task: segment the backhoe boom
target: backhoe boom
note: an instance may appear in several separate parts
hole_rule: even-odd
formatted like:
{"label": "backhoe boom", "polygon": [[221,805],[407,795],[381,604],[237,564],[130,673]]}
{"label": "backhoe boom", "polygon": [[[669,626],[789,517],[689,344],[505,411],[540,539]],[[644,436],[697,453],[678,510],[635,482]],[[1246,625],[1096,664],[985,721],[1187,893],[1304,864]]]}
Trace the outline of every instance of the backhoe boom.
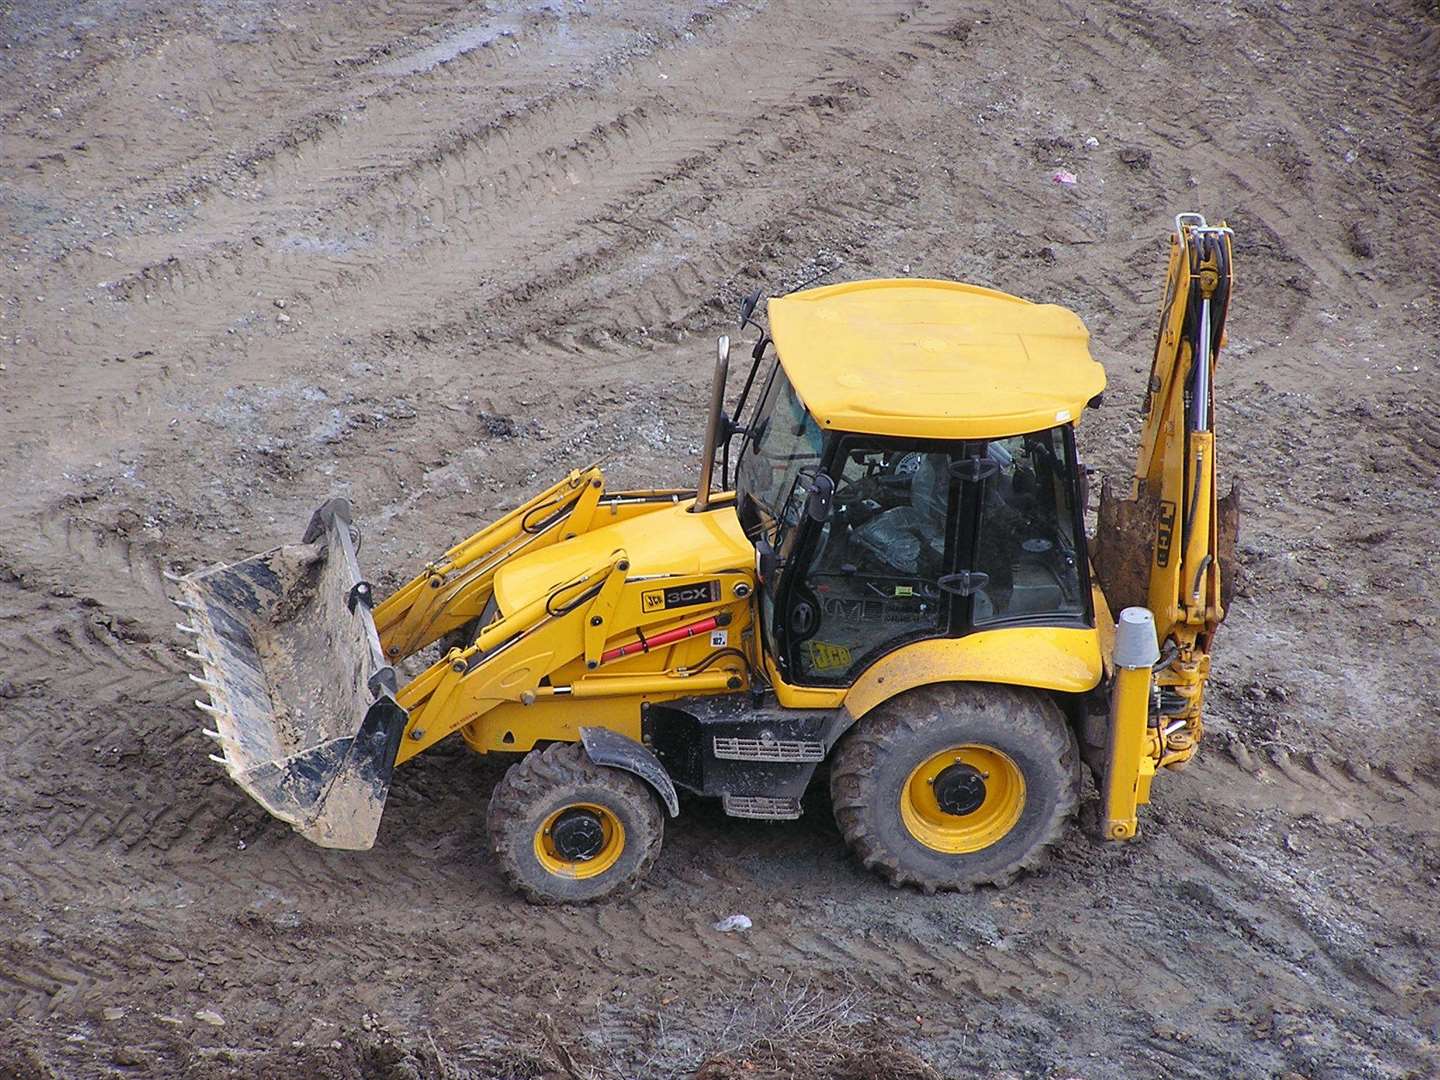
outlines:
{"label": "backhoe boom", "polygon": [[1209,673],[1211,636],[1226,615],[1222,575],[1230,571],[1238,513],[1236,493],[1217,499],[1213,387],[1231,290],[1231,229],[1209,226],[1199,214],[1177,216],[1144,410],[1144,421],[1132,497],[1121,501],[1102,490],[1096,564],[1112,607],[1135,606],[1150,610],[1161,649],[1153,674],[1159,701],[1152,703],[1147,672],[1142,693],[1133,692],[1136,676],[1120,669],[1112,695],[1111,748],[1107,765],[1105,831],[1110,839],[1128,839],[1136,833],[1136,805],[1148,801],[1150,781],[1158,767],[1180,767],[1192,757],[1203,731],[1204,686]]}

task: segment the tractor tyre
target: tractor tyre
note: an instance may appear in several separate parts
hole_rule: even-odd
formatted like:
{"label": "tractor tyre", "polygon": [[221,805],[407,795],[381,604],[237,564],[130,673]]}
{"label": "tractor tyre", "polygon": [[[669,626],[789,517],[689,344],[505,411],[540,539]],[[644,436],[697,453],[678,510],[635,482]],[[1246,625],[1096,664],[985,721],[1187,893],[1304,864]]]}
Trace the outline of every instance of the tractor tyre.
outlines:
{"label": "tractor tyre", "polygon": [[491,794],[486,823],[492,849],[506,881],[534,904],[584,903],[633,891],[658,857],[663,837],[663,816],[655,796],[643,781],[629,773],[592,763],[581,744],[558,743],[532,751],[510,768]]}
{"label": "tractor tyre", "polygon": [[946,683],[910,690],[874,708],[844,736],[832,760],[830,784],[836,821],[847,843],[864,866],[885,876],[894,886],[915,885],[929,893],[988,884],[1003,886],[1041,861],[1047,848],[1060,838],[1079,801],[1080,759],[1074,738],[1057,704],[1038,691],[996,684]]}

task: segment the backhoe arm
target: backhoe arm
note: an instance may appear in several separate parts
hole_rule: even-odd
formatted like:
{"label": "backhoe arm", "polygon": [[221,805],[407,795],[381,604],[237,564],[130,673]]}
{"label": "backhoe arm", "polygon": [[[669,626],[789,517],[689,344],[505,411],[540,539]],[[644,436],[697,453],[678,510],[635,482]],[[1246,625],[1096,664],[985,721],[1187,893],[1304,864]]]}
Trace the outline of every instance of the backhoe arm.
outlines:
{"label": "backhoe arm", "polygon": [[1199,214],[1177,216],[1149,381],[1134,487],[1129,499],[1117,499],[1102,489],[1095,565],[1112,608],[1144,607],[1152,614],[1161,654],[1152,669],[1159,705],[1152,709],[1150,664],[1120,664],[1111,697],[1111,731],[1106,783],[1105,835],[1112,840],[1135,836],[1137,804],[1148,802],[1151,777],[1159,767],[1179,767],[1191,758],[1203,733],[1203,700],[1211,640],[1226,611],[1222,575],[1229,572],[1238,520],[1238,493],[1217,499],[1213,387],[1231,290],[1231,230],[1207,225]]}
{"label": "backhoe arm", "polygon": [[1207,649],[1209,638],[1224,617],[1220,586],[1221,567],[1215,460],[1213,387],[1231,290],[1230,229],[1206,226],[1200,215],[1180,215],[1172,244],[1162,316],[1149,381],[1136,478],[1139,495],[1159,498],[1160,513],[1150,567],[1147,605],[1155,616],[1158,638],[1182,649]]}

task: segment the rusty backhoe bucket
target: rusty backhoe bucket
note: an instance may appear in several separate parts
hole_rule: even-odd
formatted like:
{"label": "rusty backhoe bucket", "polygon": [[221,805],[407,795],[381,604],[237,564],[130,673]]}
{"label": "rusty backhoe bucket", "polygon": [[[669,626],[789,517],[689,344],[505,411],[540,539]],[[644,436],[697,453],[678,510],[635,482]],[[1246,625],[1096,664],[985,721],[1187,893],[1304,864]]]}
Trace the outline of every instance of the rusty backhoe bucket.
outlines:
{"label": "rusty backhoe bucket", "polygon": [[211,755],[257,803],[313,842],[326,847],[367,850],[374,843],[407,714],[395,699],[395,673],[384,661],[371,611],[371,589],[360,576],[348,502],[333,499],[315,512],[302,544],[284,546],[233,564],[205,569],[178,579],[179,604],[189,618],[180,628],[196,636],[194,656],[203,666],[203,678],[191,677],[209,692],[210,701],[195,703],[212,717],[221,755]]}

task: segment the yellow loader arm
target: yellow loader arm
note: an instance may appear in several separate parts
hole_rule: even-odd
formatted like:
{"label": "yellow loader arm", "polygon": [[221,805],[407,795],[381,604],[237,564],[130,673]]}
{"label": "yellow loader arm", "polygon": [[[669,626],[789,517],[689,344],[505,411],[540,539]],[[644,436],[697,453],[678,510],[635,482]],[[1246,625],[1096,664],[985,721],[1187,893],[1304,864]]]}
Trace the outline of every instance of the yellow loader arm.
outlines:
{"label": "yellow loader arm", "polygon": [[[1159,767],[1180,767],[1192,757],[1203,732],[1203,702],[1213,634],[1225,616],[1238,522],[1238,492],[1217,498],[1213,386],[1231,291],[1231,229],[1209,226],[1198,213],[1177,216],[1144,410],[1145,416],[1133,489],[1127,498],[1115,498],[1106,484],[1101,493],[1095,567],[1112,610],[1143,607],[1153,615],[1154,633],[1145,649],[1125,651],[1117,642],[1104,829],[1110,839],[1128,839],[1136,833],[1136,804],[1148,801],[1150,780]],[[1135,642],[1151,632],[1138,626],[1139,614],[1122,622],[1119,633]],[[1151,708],[1152,671],[1159,704]]]}
{"label": "yellow loader arm", "polygon": [[480,616],[492,592],[494,574],[502,564],[518,555],[588,531],[605,488],[600,468],[594,466],[576,471],[452,548],[375,608],[374,619],[385,655],[392,663],[409,655]]}

